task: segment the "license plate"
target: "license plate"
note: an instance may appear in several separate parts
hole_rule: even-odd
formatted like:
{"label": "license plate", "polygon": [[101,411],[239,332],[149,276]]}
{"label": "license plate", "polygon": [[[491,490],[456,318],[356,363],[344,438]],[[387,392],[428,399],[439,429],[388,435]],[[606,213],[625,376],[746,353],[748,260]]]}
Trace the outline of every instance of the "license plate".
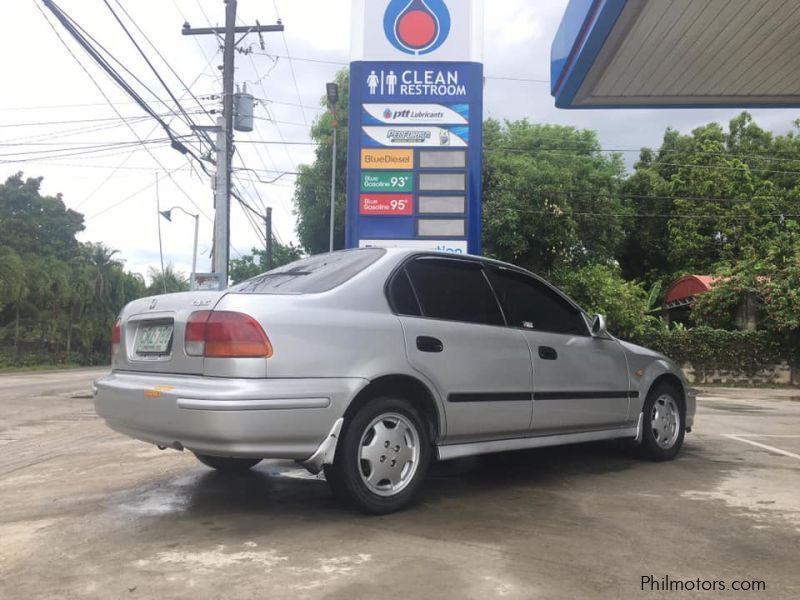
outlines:
{"label": "license plate", "polygon": [[140,327],[136,344],[136,354],[166,354],[169,349],[174,327],[173,325],[161,324],[163,325],[144,325]]}

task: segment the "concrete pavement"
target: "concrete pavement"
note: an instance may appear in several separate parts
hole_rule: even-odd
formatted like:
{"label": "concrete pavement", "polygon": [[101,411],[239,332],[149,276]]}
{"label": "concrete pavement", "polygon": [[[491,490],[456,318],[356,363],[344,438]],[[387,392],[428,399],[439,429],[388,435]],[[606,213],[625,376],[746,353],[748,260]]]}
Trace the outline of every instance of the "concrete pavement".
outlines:
{"label": "concrete pavement", "polygon": [[457,598],[617,598],[665,594],[641,589],[641,578],[714,581],[755,580],[766,582],[766,592],[668,593],[668,597],[800,598],[800,391],[712,389],[702,393],[695,433],[688,435],[680,460],[665,464],[641,462],[613,443],[513,453],[436,465],[417,505],[404,513],[371,519],[335,503],[324,482],[285,462],[264,462],[250,475],[226,478],[200,465],[190,454],[162,451],[111,432],[94,415],[88,389],[98,370],[0,376],[0,598]]}

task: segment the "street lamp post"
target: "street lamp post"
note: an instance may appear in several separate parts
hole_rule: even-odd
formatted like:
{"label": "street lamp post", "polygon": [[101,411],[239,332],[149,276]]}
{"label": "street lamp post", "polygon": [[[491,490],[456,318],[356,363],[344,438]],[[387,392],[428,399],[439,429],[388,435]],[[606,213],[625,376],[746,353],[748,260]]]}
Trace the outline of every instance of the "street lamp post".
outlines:
{"label": "street lamp post", "polygon": [[160,211],[161,216],[162,216],[171,223],[172,210],[180,210],[189,216],[194,218],[195,222],[194,242],[193,246],[192,279],[191,277],[192,285],[194,285],[195,275],[197,271],[197,253],[199,229],[199,215],[191,213],[179,206],[175,206],[165,211]]}
{"label": "street lamp post", "polygon": [[327,98],[333,115],[332,160],[331,191],[330,220],[329,248],[330,252],[334,252],[334,236],[335,214],[336,180],[337,154],[337,127],[336,108],[339,98],[339,87],[337,83],[333,82],[326,85]]}

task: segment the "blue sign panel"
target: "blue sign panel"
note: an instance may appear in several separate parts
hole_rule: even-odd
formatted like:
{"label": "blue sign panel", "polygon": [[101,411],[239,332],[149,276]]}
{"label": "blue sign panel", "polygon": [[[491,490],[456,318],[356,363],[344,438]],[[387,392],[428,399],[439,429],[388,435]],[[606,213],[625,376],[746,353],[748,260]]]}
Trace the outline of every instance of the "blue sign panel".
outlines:
{"label": "blue sign panel", "polygon": [[356,61],[351,64],[350,78],[349,156],[347,223],[347,247],[404,245],[462,253],[481,254],[481,220],[483,65],[476,62],[428,62]]}

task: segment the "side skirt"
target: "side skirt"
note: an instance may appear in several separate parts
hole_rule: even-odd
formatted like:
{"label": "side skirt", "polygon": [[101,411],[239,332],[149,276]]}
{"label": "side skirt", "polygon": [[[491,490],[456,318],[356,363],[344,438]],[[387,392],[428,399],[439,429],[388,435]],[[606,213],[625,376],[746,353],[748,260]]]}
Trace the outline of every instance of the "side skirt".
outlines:
{"label": "side skirt", "polygon": [[568,434],[555,435],[480,442],[474,443],[437,446],[437,456],[439,460],[448,460],[470,456],[518,450],[538,448],[624,438],[636,439],[641,429],[641,422],[633,427]]}

